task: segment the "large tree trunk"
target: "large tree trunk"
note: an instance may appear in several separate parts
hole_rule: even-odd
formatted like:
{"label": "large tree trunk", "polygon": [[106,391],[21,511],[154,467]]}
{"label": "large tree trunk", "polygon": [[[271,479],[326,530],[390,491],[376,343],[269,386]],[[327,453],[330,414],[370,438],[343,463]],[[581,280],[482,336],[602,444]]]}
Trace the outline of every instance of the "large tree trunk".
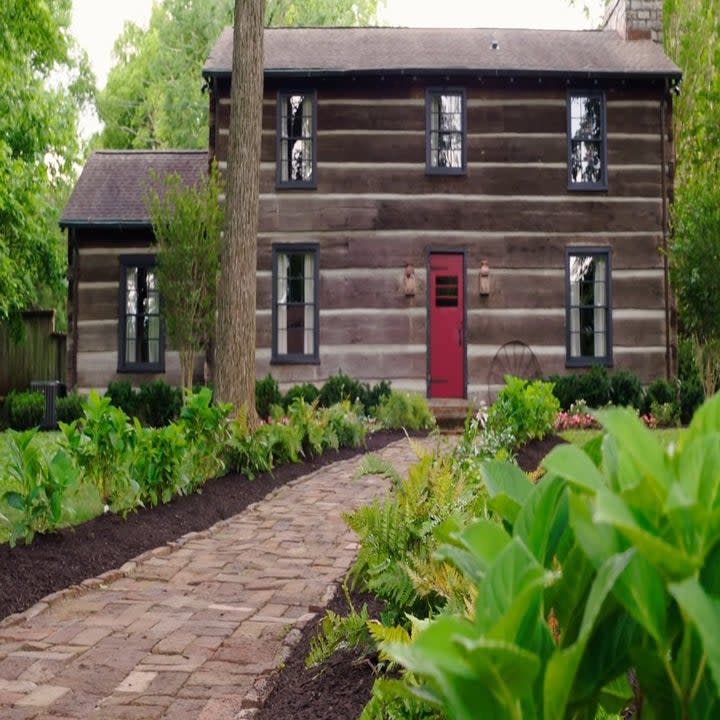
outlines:
{"label": "large tree trunk", "polygon": [[258,423],[255,407],[256,267],[263,84],[263,22],[264,0],[235,0],[235,10],[229,148],[226,194],[226,220],[218,292],[218,325],[215,364],[216,395],[219,401],[232,403],[238,411],[245,410],[251,429]]}

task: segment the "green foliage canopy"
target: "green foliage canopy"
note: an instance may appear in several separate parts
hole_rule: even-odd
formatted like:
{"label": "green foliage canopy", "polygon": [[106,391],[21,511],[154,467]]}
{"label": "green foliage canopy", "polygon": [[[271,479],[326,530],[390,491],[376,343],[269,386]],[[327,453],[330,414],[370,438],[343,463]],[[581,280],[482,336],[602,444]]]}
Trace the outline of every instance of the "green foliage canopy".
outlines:
{"label": "green foliage canopy", "polygon": [[[195,354],[205,347],[214,334],[216,315],[216,290],[219,267],[220,240],[223,223],[223,211],[220,201],[221,186],[216,166],[212,165],[209,176],[199,178],[194,186],[185,186],[180,176],[173,174],[162,178],[162,190],[150,189],[148,197],[148,209],[158,247],[157,260],[158,283],[162,299],[162,314],[169,336],[180,355],[183,387],[191,388]],[[156,177],[155,182],[160,185],[160,179]]]}
{"label": "green foliage canopy", "polygon": [[[98,114],[105,127],[99,139],[101,146],[109,148],[204,148],[207,144],[207,99],[202,96],[201,69],[223,28],[233,22],[234,0],[162,0],[154,5],[148,28],[144,30],[133,23],[127,23],[114,48],[115,64],[109,74],[106,86],[97,99]],[[366,25],[374,21],[378,6],[384,0],[268,0],[265,12],[266,26]]]}
{"label": "green foliage canopy", "polygon": [[0,95],[0,321],[9,321],[17,331],[20,311],[51,295],[63,293],[64,255],[61,235],[57,225],[59,210],[72,181],[81,150],[77,134],[78,111],[92,96],[94,85],[86,55],[78,49],[68,32],[72,0],[7,0],[0,5],[0,86],[4,89]]}
{"label": "green foliage canopy", "polygon": [[720,253],[720,191],[716,179],[720,170],[720,11],[717,0],[664,0],[665,49],[684,72],[679,96],[673,99],[674,132],[677,156],[676,197],[672,212],[672,236],[669,249],[671,282],[677,298],[682,331],[692,337],[707,396],[713,393],[720,370],[720,279],[715,269]]}

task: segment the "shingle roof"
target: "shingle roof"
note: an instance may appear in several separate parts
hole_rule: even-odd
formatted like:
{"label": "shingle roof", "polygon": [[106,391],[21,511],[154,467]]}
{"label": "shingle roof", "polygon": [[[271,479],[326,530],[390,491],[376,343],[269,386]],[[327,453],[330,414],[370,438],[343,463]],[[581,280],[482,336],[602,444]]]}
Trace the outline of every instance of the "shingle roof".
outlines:
{"label": "shingle roof", "polygon": [[[271,28],[264,30],[265,75],[326,75],[352,73],[449,72],[486,74],[567,75],[591,77],[654,75],[680,77],[680,69],[665,56],[660,45],[650,40],[625,41],[614,31],[589,30],[585,31],[509,29],[436,29],[374,27],[370,28]],[[206,76],[230,75],[232,64],[232,28],[225,28],[202,70]]]}
{"label": "shingle roof", "polygon": [[145,204],[145,193],[151,169],[161,175],[178,173],[188,185],[193,185],[201,174],[206,174],[208,169],[208,156],[206,151],[133,151],[101,150],[91,154],[87,161],[64,210],[60,223],[62,227],[92,224],[149,225],[149,219]]}

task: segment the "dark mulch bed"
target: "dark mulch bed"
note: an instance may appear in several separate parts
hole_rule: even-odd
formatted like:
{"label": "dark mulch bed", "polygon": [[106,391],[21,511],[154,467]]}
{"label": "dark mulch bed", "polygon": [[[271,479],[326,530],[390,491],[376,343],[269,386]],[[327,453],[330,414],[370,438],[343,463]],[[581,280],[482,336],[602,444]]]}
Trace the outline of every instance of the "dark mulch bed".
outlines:
{"label": "dark mulch bed", "polygon": [[[238,513],[276,488],[319,467],[357,454],[356,449],[327,453],[308,462],[278,467],[272,474],[258,476],[253,482],[234,474],[210,481],[205,485],[202,493],[175,499],[169,504],[129,515],[126,520],[113,515],[106,515],[52,535],[37,537],[31,545],[11,549],[6,545],[0,546],[0,618],[25,609],[46,595],[117,567],[141,553],[175,539],[188,532],[205,529],[220,520]],[[282,670],[273,677],[271,692],[257,720],[332,720],[357,717],[369,699],[374,678],[372,662],[358,661],[353,653],[337,653],[323,671],[305,669],[304,662],[317,623],[310,623],[305,629]],[[534,470],[545,455],[563,439],[553,436],[540,442],[534,442],[518,451],[518,462],[524,470]],[[380,432],[368,437],[366,450],[374,451],[401,437],[402,433]],[[343,594],[339,591],[329,607],[344,615],[348,609]],[[373,598],[352,593],[353,604],[359,609],[367,601],[373,614]]]}
{"label": "dark mulch bed", "polygon": [[518,451],[517,458],[518,465],[526,472],[531,472],[535,470],[547,454],[556,446],[565,442],[562,438],[556,435],[550,435],[541,440],[534,440],[523,447]]}
{"label": "dark mulch bed", "polygon": [[130,514],[126,519],[110,514],[98,517],[74,528],[68,528],[54,534],[36,537],[31,545],[12,548],[0,544],[0,618],[26,609],[46,595],[118,567],[139,554],[178,538],[188,532],[204,530],[217,522],[240,512],[273,490],[298,477],[324,465],[354,456],[359,452],[377,450],[404,436],[398,432],[377,432],[367,437],[366,447],[360,450],[346,449],[328,452],[308,462],[280,466],[270,474],[263,474],[251,481],[233,473],[204,484],[202,493],[176,498],[168,504]]}

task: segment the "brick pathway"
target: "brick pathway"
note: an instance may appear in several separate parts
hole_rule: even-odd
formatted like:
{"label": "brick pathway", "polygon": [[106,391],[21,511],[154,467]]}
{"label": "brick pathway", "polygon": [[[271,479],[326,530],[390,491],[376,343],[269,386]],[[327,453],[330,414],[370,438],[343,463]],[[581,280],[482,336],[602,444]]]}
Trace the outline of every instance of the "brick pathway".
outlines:
{"label": "brick pathway", "polygon": [[[356,551],[353,535],[342,520],[342,513],[385,492],[388,483],[376,477],[353,480],[360,457],[330,465],[280,488],[258,504],[202,533],[192,533],[174,543],[149,552],[117,570],[83,583],[83,587],[49,596],[21,616],[15,616],[0,624],[0,719],[5,720],[156,720],[233,720],[250,715],[262,692],[265,676],[282,661],[302,625],[320,611],[352,562]],[[391,444],[380,453],[402,473],[415,458],[406,440]]]}

